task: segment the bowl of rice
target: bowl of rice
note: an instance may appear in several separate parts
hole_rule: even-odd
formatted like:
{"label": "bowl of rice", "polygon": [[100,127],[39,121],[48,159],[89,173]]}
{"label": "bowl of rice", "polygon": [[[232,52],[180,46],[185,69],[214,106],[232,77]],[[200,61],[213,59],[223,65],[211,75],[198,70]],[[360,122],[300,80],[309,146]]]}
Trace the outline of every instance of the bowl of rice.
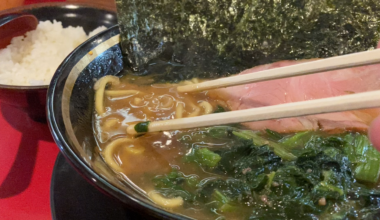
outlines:
{"label": "bowl of rice", "polygon": [[11,9],[12,10],[0,11],[0,16],[13,13],[27,13],[32,14],[37,17],[39,23],[36,29],[25,34],[24,36],[14,37],[10,45],[0,50],[0,103],[17,107],[27,112],[33,120],[42,122],[46,122],[46,95],[48,86],[56,70],[65,58],[78,46],[93,36],[118,23],[115,11],[111,8],[101,7],[93,5],[85,4],[51,3],[43,3]]}

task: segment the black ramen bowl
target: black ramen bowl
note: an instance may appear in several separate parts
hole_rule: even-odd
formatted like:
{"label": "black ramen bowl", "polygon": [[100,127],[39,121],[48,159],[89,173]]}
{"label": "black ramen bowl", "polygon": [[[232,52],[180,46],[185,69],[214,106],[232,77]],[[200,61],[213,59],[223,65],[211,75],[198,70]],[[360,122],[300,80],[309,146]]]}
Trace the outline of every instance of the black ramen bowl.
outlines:
{"label": "black ramen bowl", "polygon": [[47,107],[47,116],[52,135],[64,156],[88,181],[94,185],[101,191],[115,198],[123,203],[128,207],[153,217],[171,219],[187,219],[186,217],[167,212],[156,205],[144,194],[140,191],[131,183],[125,181],[121,181],[108,167],[100,157],[94,150],[96,144],[93,133],[92,123],[94,104],[94,91],[93,87],[96,80],[106,75],[117,75],[124,68],[121,50],[119,44],[119,31],[118,26],[114,26],[90,39],[75,50],[67,57],[55,73],[48,90]]}
{"label": "black ramen bowl", "polygon": [[[170,219],[189,219],[187,217],[164,210],[155,204],[136,186],[131,182],[120,179],[105,163],[97,152],[97,145],[93,132],[94,104],[94,85],[97,79],[107,75],[118,75],[124,73],[125,64],[120,45],[120,37],[119,26],[115,26],[93,37],[73,51],[63,62],[56,72],[48,89],[47,102],[47,116],[52,135],[63,154],[73,167],[102,192],[120,201],[128,207],[132,207],[136,210],[154,217]],[[374,37],[379,35],[378,26],[366,24],[368,16],[366,11],[360,15],[363,26],[358,26],[356,30],[349,22],[352,16],[347,14],[348,8],[343,3],[337,7],[339,14],[334,10],[327,17],[325,9],[316,11],[320,16],[319,20],[308,21],[311,25],[304,23],[303,29],[299,30],[298,22],[303,20],[304,10],[301,17],[295,14],[297,19],[292,32],[282,34],[282,26],[285,20],[293,17],[293,6],[283,14],[281,10],[264,10],[260,6],[255,9],[265,21],[254,23],[251,30],[245,28],[248,21],[242,26],[239,36],[252,32],[249,38],[251,43],[257,39],[260,45],[250,51],[244,51],[251,55],[247,61],[243,60],[245,54],[239,52],[239,47],[234,48],[234,42],[241,42],[235,38],[227,48],[232,60],[226,59],[212,60],[213,56],[196,55],[197,50],[192,54],[192,46],[207,50],[209,45],[215,45],[214,49],[222,44],[208,44],[215,39],[195,41],[194,45],[190,40],[181,40],[181,34],[173,34],[180,44],[168,43],[168,47],[159,47],[155,44],[150,44],[148,37],[161,39],[161,35],[155,35],[154,31],[143,36],[141,43],[147,37],[146,45],[156,48],[148,56],[157,52],[168,60],[172,61],[174,72],[166,71],[164,76],[173,78],[180,75],[170,74],[175,72],[179,66],[189,67],[189,72],[181,72],[181,80],[192,76],[190,72],[200,72],[197,68],[206,70],[210,66],[218,65],[226,60],[224,66],[235,63],[254,66],[284,60],[290,60],[314,58],[322,58],[361,51],[377,46]],[[237,33],[238,29],[231,26],[223,26],[220,32],[227,30]],[[127,58],[140,62],[140,54]],[[377,14],[373,16],[376,20],[380,11],[380,6],[374,10]],[[356,33],[368,31],[367,35],[357,37]],[[157,9],[154,3],[148,14]],[[190,39],[197,39],[196,31]],[[184,50],[184,54],[176,53],[176,50]],[[279,9],[284,7],[281,3],[276,4]],[[257,33],[256,28],[261,28],[262,33]],[[195,28],[202,34],[203,28]],[[195,65],[198,61],[207,65]],[[276,30],[269,25],[278,25]],[[164,17],[172,13],[162,13]],[[149,71],[149,73],[159,73],[159,71]],[[212,32],[211,36],[220,37]],[[340,51],[344,47],[348,51]],[[355,37],[350,38],[351,32]],[[221,43],[227,42],[222,38]],[[267,39],[274,40],[268,43]],[[266,12],[271,15],[266,17]],[[203,19],[198,20],[203,24]],[[271,11],[277,11],[273,15]],[[132,42],[131,48],[135,47]],[[351,47],[346,45],[357,45]],[[240,55],[235,58],[235,54]],[[172,27],[168,26],[170,31]],[[260,43],[262,39],[266,40]]]}
{"label": "black ramen bowl", "polygon": [[[84,4],[54,3],[42,3],[25,6],[3,11],[0,12],[0,17],[4,17],[7,15],[17,13],[24,13],[33,14],[40,21],[54,20],[61,21],[64,27],[73,26],[82,26],[87,34],[91,31],[100,26],[111,27],[117,23],[117,19],[116,14],[113,9],[94,5]],[[24,110],[29,114],[32,119],[43,122],[46,121],[46,97],[48,85],[34,86],[21,86],[0,84],[0,102],[5,104],[14,106]]]}

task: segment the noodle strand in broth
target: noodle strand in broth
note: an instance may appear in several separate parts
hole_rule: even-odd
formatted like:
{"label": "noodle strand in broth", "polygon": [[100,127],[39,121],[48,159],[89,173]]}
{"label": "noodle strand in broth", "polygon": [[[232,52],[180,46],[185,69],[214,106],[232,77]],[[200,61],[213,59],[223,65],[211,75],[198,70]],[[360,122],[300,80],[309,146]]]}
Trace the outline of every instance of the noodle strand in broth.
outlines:
{"label": "noodle strand in broth", "polygon": [[[207,92],[188,93],[177,93],[174,88],[178,84],[159,84],[135,83],[149,81],[148,77],[127,75],[119,79],[113,76],[100,78],[94,87],[95,93],[94,134],[98,144],[97,150],[109,167],[117,174],[125,176],[149,196],[152,202],[169,211],[200,219],[336,219],[369,219],[380,210],[380,205],[372,195],[380,195],[377,185],[380,174],[380,153],[373,148],[364,134],[347,131],[334,134],[322,131],[306,131],[297,133],[281,134],[271,130],[253,131],[239,125],[221,126],[188,130],[153,132],[136,137],[126,134],[127,127],[143,122],[189,117],[220,112],[229,110],[226,101],[209,97]],[[195,79],[179,82],[185,84],[199,83],[199,79]]]}

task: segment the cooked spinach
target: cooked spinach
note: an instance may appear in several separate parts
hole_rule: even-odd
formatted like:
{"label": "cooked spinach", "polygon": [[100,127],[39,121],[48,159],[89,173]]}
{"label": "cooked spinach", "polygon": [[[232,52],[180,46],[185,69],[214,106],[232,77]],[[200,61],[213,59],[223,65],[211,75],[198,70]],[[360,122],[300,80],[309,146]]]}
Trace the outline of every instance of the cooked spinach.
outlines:
{"label": "cooked spinach", "polygon": [[284,138],[284,136],[277,132],[269,129],[265,129],[266,135],[267,136],[269,140],[276,141],[278,141]]}
{"label": "cooked spinach", "polygon": [[169,198],[180,196],[187,202],[194,202],[195,195],[190,192],[195,189],[199,181],[197,175],[192,175],[186,176],[182,173],[175,169],[173,169],[169,174],[165,175],[161,175],[157,176],[152,180],[156,189],[166,197]]}
{"label": "cooked spinach", "polygon": [[[268,131],[254,132],[227,126],[220,126],[193,131],[185,134],[190,136],[202,134],[210,142],[218,140],[227,141],[225,146],[218,148],[209,148],[195,144],[189,144],[189,140],[179,140],[192,152],[185,156],[187,162],[197,167],[205,169],[211,176],[201,180],[192,176],[186,176],[177,170],[163,176],[159,176],[153,179],[156,188],[166,197],[182,196],[190,207],[199,205],[217,214],[235,212],[245,216],[250,219],[314,219],[318,218],[337,219],[372,219],[380,213],[380,191],[372,186],[379,180],[379,165],[370,161],[380,161],[380,154],[373,147],[366,136],[358,133],[349,133],[333,135],[324,134],[320,132],[302,132],[292,135],[281,135]],[[287,150],[277,152],[276,148],[282,148]],[[291,153],[292,159],[287,158]]]}
{"label": "cooked spinach", "polygon": [[296,159],[295,155],[285,148],[283,147],[281,143],[274,142],[264,138],[261,136],[256,132],[249,130],[242,130],[238,131],[233,131],[234,135],[243,139],[250,140],[252,140],[254,144],[259,145],[267,145],[274,150],[275,153],[283,159],[286,160],[292,160]]}
{"label": "cooked spinach", "polygon": [[186,156],[186,160],[189,161],[198,163],[199,165],[211,168],[215,167],[219,162],[221,159],[220,155],[211,151],[207,148],[202,148],[198,146],[193,148],[191,153]]}
{"label": "cooked spinach", "polygon": [[345,152],[348,156],[350,160],[354,165],[354,177],[360,181],[375,183],[378,181],[380,173],[380,160],[379,162],[380,153],[376,149],[371,146],[371,144],[366,136],[357,134],[355,135],[346,135],[344,138],[345,142],[344,149]]}

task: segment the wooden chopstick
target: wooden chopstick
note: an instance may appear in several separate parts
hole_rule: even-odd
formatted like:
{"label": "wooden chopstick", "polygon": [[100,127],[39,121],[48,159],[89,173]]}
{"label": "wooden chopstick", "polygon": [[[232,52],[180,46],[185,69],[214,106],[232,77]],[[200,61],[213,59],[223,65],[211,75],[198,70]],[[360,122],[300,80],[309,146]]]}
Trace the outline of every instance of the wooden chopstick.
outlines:
{"label": "wooden chopstick", "polygon": [[244,84],[263,81],[298,76],[334,70],[354,67],[373,64],[380,63],[380,49],[340,56],[314,61],[283,67],[261,71],[248,74],[234,76],[217,79],[196,84],[180,86],[176,87],[178,92],[191,92],[207,90]]}
{"label": "wooden chopstick", "polygon": [[[206,115],[195,117],[150,122],[148,126],[148,132],[152,132],[172,130],[177,130],[194,128],[236,123],[259,121],[266,120],[284,118],[303,116],[310,115],[327,113],[344,111],[380,107],[380,91],[372,91],[370,92],[366,92],[335,97],[290,103],[264,107],[213,114]],[[129,126],[127,129],[127,133],[133,135],[139,133],[135,131],[135,126]]]}

